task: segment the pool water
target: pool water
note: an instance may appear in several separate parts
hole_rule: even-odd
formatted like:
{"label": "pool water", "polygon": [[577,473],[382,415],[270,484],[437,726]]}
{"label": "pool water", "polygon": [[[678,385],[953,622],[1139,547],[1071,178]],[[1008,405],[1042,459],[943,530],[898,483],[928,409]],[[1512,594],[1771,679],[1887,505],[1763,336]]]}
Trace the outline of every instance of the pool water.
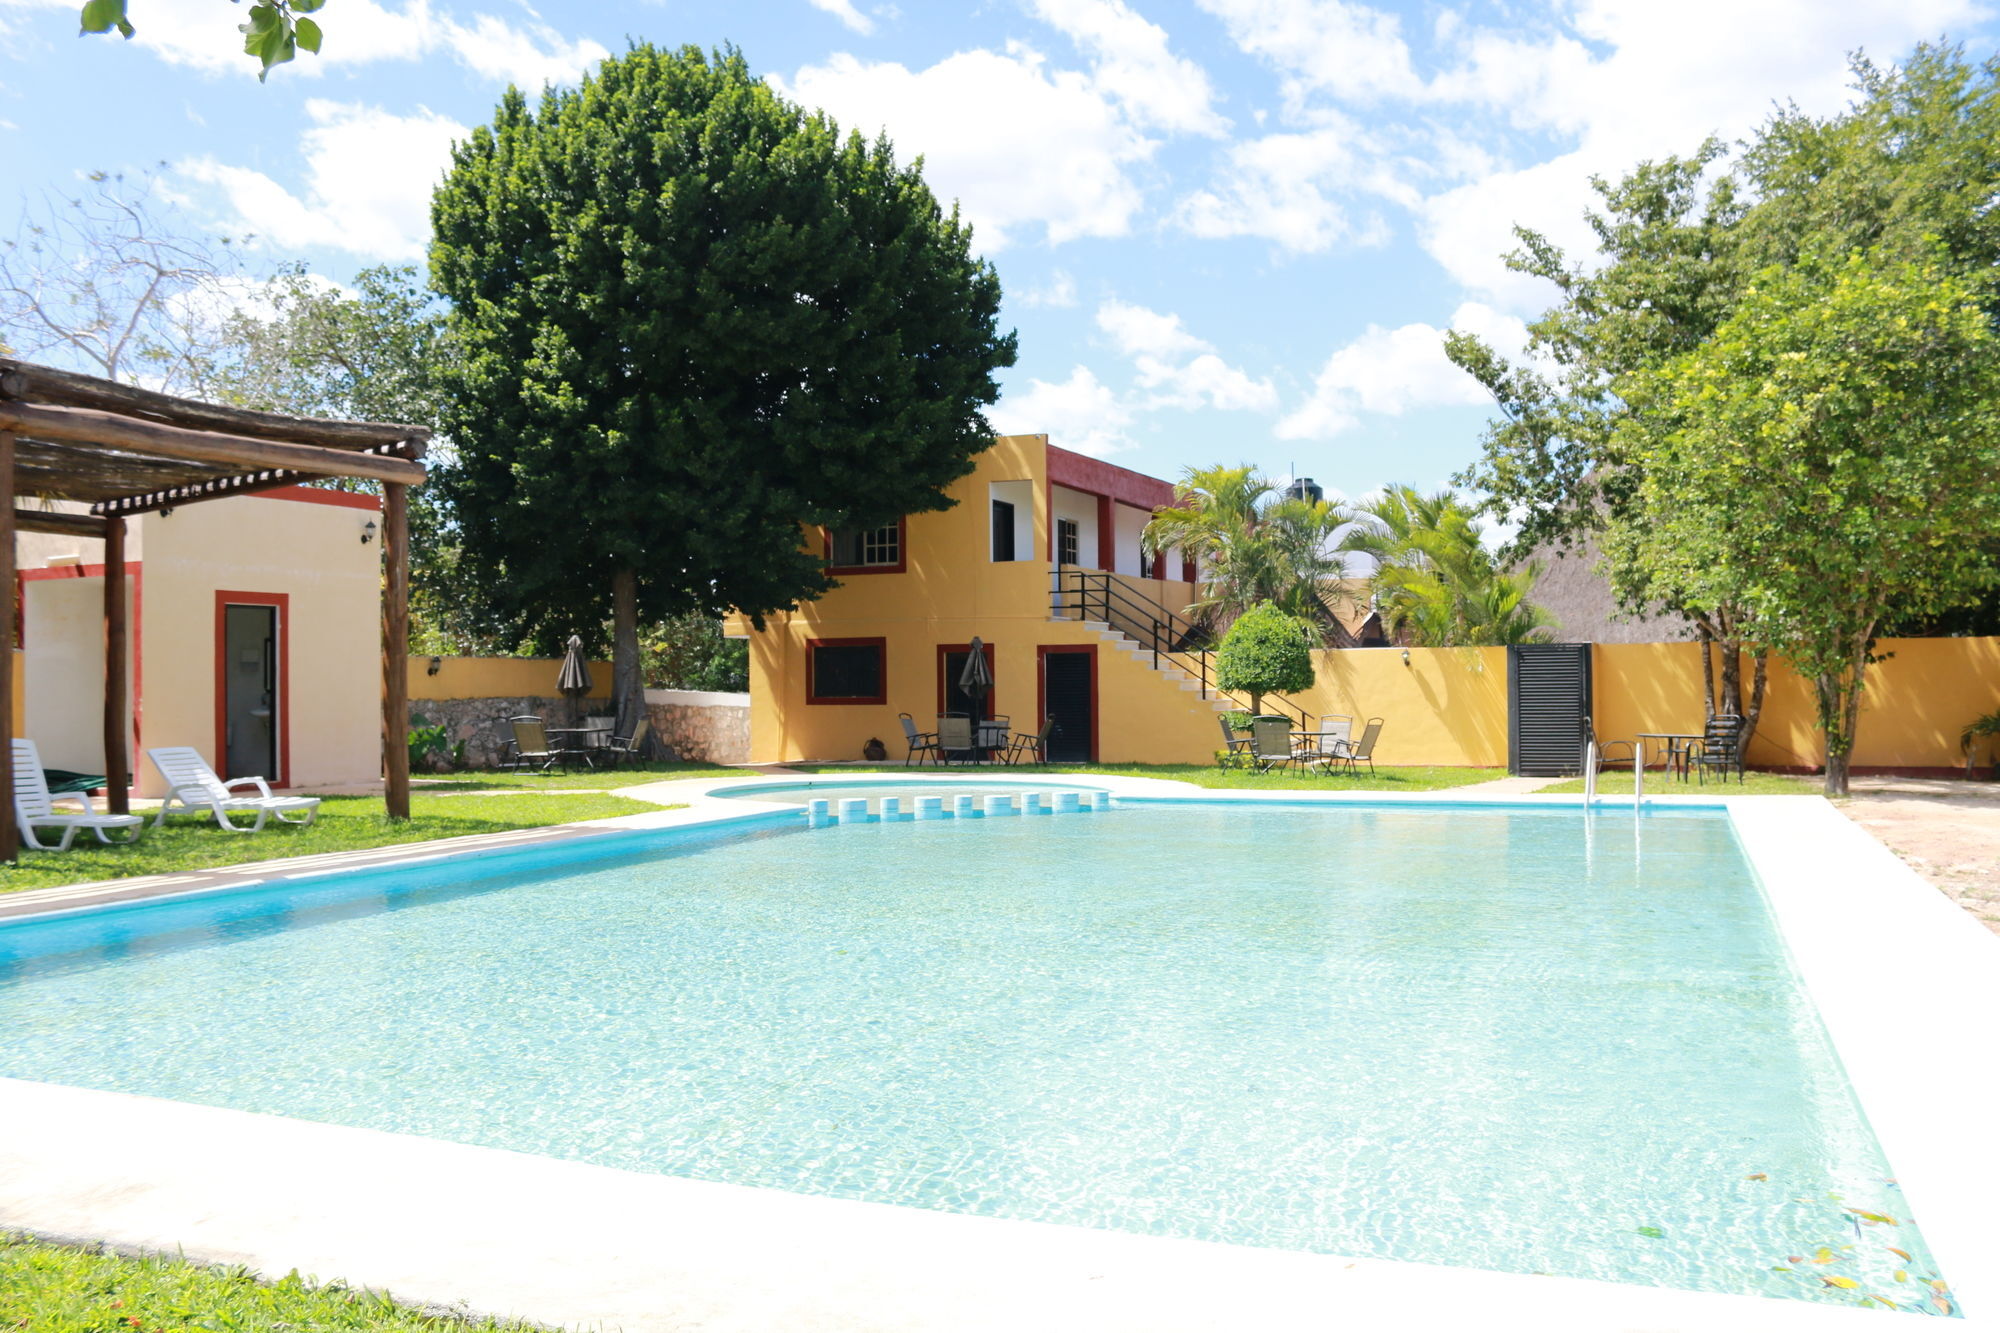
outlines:
{"label": "pool water", "polygon": [[[1632,816],[1462,808],[1254,806],[1189,803],[1133,806],[1077,818],[795,828],[589,853],[407,868],[234,898],[0,929],[0,1074],[423,1135],[659,1173],[962,1212],[1244,1244],[1852,1303],[1822,1272],[1892,1291],[1890,1244],[1913,1253],[1912,1276],[1933,1272],[1723,815],[1695,812]],[[1896,1218],[1896,1226],[1861,1223],[1853,1208]]]}
{"label": "pool water", "polygon": [[1100,788],[1055,782],[963,780],[953,781],[918,781],[863,783],[847,780],[819,783],[762,784],[713,791],[714,796],[777,803],[805,805],[816,799],[868,799],[871,810],[879,810],[879,799],[886,797],[900,798],[904,812],[913,809],[917,796],[943,796],[949,809],[952,796],[969,795],[982,802],[987,795],[1021,795],[1031,792],[1077,791],[1086,793]]}

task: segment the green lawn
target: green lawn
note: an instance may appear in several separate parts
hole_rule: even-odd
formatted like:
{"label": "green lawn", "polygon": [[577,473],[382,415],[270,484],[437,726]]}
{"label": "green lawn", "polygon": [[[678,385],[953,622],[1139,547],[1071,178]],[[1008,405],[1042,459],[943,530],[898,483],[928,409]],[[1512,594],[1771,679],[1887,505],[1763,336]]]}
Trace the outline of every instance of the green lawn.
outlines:
{"label": "green lawn", "polygon": [[133,1258],[38,1242],[0,1232],[0,1328],[29,1333],[192,1333],[221,1330],[236,1333],[491,1333],[526,1327],[429,1315],[394,1303],[384,1296],[306,1280],[293,1273],[274,1282],[261,1282],[241,1267],[204,1267],[176,1257]]}
{"label": "green lawn", "polygon": [[[1740,784],[1732,778],[1725,783],[1712,778],[1698,785],[1693,779],[1683,782],[1662,770],[1648,769],[1643,790],[1648,795],[1816,795],[1823,791],[1823,779],[1816,777],[1803,777],[1750,771]],[[1632,776],[1628,771],[1600,773],[1597,788],[1600,795],[1631,795],[1633,790]],[[1546,794],[1581,794],[1585,788],[1581,777],[1540,789]]]}
{"label": "green lawn", "polygon": [[1051,777],[1120,776],[1174,780],[1214,789],[1261,790],[1373,790],[1403,792],[1446,789],[1506,777],[1505,770],[1443,767],[1382,767],[1372,776],[1365,771],[1353,776],[1292,769],[1269,772],[1221,769],[1212,764],[1112,765],[927,766],[906,768],[899,764],[800,764],[785,765],[795,771],[811,773],[905,772],[924,775],[985,776],[1010,779],[1026,775]]}
{"label": "green lawn", "polygon": [[95,880],[191,871],[291,856],[304,856],[654,811],[664,807],[592,790],[573,793],[520,791],[511,783],[494,783],[491,795],[470,794],[461,788],[412,791],[412,818],[399,824],[388,821],[381,797],[325,797],[316,823],[308,829],[271,820],[257,835],[231,833],[191,816],[170,817],[165,828],[150,828],[136,847],[106,847],[83,833],[68,853],[23,851],[16,867],[0,867],[0,894]]}

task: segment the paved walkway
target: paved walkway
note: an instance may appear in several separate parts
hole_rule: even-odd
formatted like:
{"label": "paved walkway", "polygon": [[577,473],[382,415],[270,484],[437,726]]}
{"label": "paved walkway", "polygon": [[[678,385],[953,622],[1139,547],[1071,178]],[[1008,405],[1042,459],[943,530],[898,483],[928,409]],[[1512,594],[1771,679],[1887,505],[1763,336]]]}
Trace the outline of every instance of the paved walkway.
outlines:
{"label": "paved walkway", "polygon": [[1860,777],[1850,780],[1851,798],[1838,804],[1846,815],[1898,854],[1916,872],[1996,934],[2000,934],[2000,783],[1943,779]]}

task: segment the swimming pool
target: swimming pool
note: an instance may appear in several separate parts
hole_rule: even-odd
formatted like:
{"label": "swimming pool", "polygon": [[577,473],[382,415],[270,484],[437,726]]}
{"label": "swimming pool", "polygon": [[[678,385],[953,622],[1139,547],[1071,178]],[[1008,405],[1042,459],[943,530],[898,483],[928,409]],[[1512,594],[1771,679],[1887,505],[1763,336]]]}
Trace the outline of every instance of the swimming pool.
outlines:
{"label": "swimming pool", "polygon": [[815,799],[868,799],[875,810],[881,797],[899,798],[906,810],[914,807],[914,798],[930,795],[953,797],[966,794],[980,800],[989,795],[1020,795],[1032,792],[1089,791],[1102,790],[1091,785],[1043,781],[1013,781],[983,778],[934,779],[887,777],[872,781],[860,781],[846,776],[820,781],[790,781],[726,786],[713,789],[710,795],[730,799],[745,799],[776,803],[804,805]]}
{"label": "swimming pool", "polygon": [[[1887,1283],[1888,1243],[1927,1261],[1722,815],[1660,812],[1642,820],[1560,811],[1182,802],[1077,819],[857,826],[694,839],[638,837],[630,854],[544,852],[478,866],[458,862],[2,929],[1,1073],[476,1142],[648,1171],[936,1208],[1248,1244],[1851,1302],[1787,1260],[1838,1250],[1836,1273]],[[1863,1245],[1853,1208],[1899,1219]]]}

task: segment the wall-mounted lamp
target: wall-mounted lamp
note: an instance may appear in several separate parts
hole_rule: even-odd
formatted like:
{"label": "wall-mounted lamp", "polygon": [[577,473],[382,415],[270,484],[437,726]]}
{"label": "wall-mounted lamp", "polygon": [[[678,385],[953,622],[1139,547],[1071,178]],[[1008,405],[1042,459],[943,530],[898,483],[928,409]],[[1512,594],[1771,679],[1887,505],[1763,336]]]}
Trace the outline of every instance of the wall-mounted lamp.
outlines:
{"label": "wall-mounted lamp", "polygon": [[364,546],[371,543],[377,532],[377,523],[371,519],[365,522],[361,530],[360,541]]}
{"label": "wall-mounted lamp", "polygon": [[1411,663],[1411,655],[1408,649],[1404,648],[1401,653],[1402,662],[1405,667],[1409,667]]}
{"label": "wall-mounted lamp", "polygon": [[430,660],[427,670],[427,675],[431,676],[435,676],[440,673],[442,661],[441,656],[433,656]]}

